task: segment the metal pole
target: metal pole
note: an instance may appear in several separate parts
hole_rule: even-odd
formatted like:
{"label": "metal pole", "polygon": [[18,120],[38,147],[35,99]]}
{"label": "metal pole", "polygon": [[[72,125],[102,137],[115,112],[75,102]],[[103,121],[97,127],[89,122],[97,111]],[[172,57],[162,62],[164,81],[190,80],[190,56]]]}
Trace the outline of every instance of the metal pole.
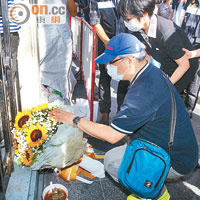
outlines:
{"label": "metal pole", "polygon": [[[3,29],[3,40],[4,52],[5,56],[3,58],[3,71],[5,71],[5,74],[4,72],[2,73],[6,75],[6,80],[4,80],[8,83],[6,85],[10,87],[6,88],[5,92],[7,96],[7,97],[5,100],[5,102],[9,102],[8,105],[8,110],[10,114],[11,118],[11,125],[13,125],[15,117],[15,116],[17,113],[16,105],[15,92],[13,85],[13,77],[14,77],[12,68],[11,67],[11,60],[10,41],[10,32],[8,14],[8,2],[4,0],[1,0],[2,17]],[[9,83],[7,82],[8,70],[10,70],[11,74],[11,78],[9,79]],[[6,92],[7,91],[9,92]]]}
{"label": "metal pole", "polygon": [[[8,17],[8,1],[4,0],[0,0],[1,6],[1,8],[3,28],[3,33],[1,36],[3,35],[3,43],[1,42],[2,40],[0,40],[0,51],[1,55],[0,60],[1,69],[0,71],[1,75],[0,76],[2,80],[1,79],[2,87],[2,99],[3,103],[1,115],[2,121],[2,129],[5,147],[5,153],[4,158],[0,157],[0,169],[1,187],[2,191],[0,191],[0,197],[1,199],[5,199],[5,194],[9,179],[14,164],[13,162],[12,149],[12,145],[11,126],[12,124],[13,126],[16,113],[16,108],[15,91],[13,85],[13,77],[14,77],[12,68],[11,67],[11,62],[10,39],[9,22]],[[8,76],[8,72],[10,69],[10,77]],[[9,81],[8,83],[8,79],[9,77]]]}

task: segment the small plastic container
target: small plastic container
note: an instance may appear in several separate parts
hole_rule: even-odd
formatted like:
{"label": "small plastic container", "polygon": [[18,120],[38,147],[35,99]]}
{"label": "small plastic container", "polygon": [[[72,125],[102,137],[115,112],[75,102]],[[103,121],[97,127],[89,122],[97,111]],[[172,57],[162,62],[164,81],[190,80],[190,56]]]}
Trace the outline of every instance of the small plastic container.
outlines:
{"label": "small plastic container", "polygon": [[51,193],[52,193],[52,192],[54,188],[61,189],[66,193],[66,197],[65,200],[68,200],[68,191],[66,187],[60,184],[50,184],[50,185],[46,187],[43,191],[42,197],[43,195],[43,200],[45,200],[45,196],[48,192]]}

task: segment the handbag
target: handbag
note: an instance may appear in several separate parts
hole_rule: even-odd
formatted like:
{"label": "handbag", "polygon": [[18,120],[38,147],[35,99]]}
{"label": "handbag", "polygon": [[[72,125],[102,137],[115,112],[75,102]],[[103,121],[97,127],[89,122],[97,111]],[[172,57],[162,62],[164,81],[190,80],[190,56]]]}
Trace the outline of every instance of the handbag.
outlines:
{"label": "handbag", "polygon": [[169,154],[164,149],[153,143],[144,139],[136,139],[132,141],[128,146],[127,144],[126,150],[121,163],[118,175],[119,182],[135,195],[142,198],[155,198],[158,194],[161,189],[168,174],[170,167],[170,155],[173,144],[174,136],[176,121],[176,104],[174,94],[170,85],[167,75],[163,75],[164,78],[169,88],[171,96],[172,106],[170,128],[169,132],[170,136],[168,145],[169,147]]}

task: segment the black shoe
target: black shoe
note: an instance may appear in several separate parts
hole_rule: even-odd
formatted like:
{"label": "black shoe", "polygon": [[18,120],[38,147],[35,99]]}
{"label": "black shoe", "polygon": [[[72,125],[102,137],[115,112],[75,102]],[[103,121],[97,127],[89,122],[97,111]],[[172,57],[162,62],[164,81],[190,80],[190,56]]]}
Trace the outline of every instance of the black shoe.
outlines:
{"label": "black shoe", "polygon": [[200,78],[200,69],[197,73]]}
{"label": "black shoe", "polygon": [[191,109],[187,109],[186,107],[186,110],[188,114],[190,119],[192,118],[193,111]]}

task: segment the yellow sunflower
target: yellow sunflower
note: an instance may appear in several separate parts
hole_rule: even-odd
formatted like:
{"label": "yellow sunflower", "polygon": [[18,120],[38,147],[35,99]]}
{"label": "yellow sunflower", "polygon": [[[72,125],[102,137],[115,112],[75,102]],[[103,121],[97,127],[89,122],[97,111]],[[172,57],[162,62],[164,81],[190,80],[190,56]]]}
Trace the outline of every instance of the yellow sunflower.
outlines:
{"label": "yellow sunflower", "polygon": [[31,124],[26,130],[26,135],[27,135],[26,137],[27,145],[33,148],[37,146],[38,148],[39,146],[39,145],[43,143],[43,140],[46,140],[46,135],[48,131],[44,126],[42,126],[38,123],[37,122],[36,126],[35,126]]}
{"label": "yellow sunflower", "polygon": [[14,126],[15,128],[20,130],[26,127],[26,122],[27,122],[30,117],[31,119],[31,113],[29,111],[25,110],[21,112],[18,112],[18,113],[15,118],[15,122]]}
{"label": "yellow sunflower", "polygon": [[15,155],[16,155],[20,152],[19,151],[17,148],[15,151]]}
{"label": "yellow sunflower", "polygon": [[25,154],[21,155],[21,160],[24,165],[29,166],[32,164],[33,154],[31,150],[29,149],[28,149],[23,153]]}
{"label": "yellow sunflower", "polygon": [[15,140],[19,140],[18,139],[20,136],[18,131],[20,130],[16,130],[11,133],[13,133],[13,137]]}
{"label": "yellow sunflower", "polygon": [[32,113],[37,111],[44,110],[48,108],[48,103],[44,103],[46,104],[42,104],[35,106],[37,107],[32,108],[31,111]]}
{"label": "yellow sunflower", "polygon": [[13,146],[16,148],[18,148],[18,143],[16,139],[14,139],[13,142]]}

